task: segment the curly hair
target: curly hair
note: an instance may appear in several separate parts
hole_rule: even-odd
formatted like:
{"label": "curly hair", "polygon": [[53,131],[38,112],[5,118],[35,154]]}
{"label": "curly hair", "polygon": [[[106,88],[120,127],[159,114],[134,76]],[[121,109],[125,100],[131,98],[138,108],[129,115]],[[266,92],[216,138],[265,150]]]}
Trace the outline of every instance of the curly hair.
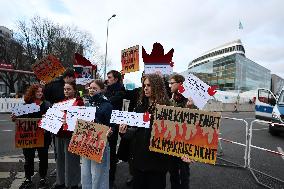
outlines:
{"label": "curly hair", "polygon": [[[42,88],[44,87],[39,84],[34,84],[30,86],[27,90],[24,96],[24,99],[25,103],[31,103],[35,101],[36,97],[35,98],[36,91],[40,88],[44,89]],[[40,100],[43,100],[43,96],[42,99]]]}
{"label": "curly hair", "polygon": [[146,79],[148,79],[150,83],[151,89],[151,97],[155,102],[156,103],[162,105],[169,105],[169,97],[168,97],[163,78],[157,74],[148,74],[143,77],[142,88],[143,92],[141,94],[141,99],[140,97],[141,103],[145,96],[144,90],[145,86],[144,83]]}

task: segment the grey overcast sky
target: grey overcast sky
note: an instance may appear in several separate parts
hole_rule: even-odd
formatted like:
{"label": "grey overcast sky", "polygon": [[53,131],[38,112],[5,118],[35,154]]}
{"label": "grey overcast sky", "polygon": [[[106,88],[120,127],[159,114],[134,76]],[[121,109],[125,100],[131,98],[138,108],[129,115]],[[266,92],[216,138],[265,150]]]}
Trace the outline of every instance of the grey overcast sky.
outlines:
{"label": "grey overcast sky", "polygon": [[[107,19],[113,14],[118,15],[110,21],[109,30],[108,57],[112,62],[112,69],[121,70],[120,56],[121,50],[138,44],[145,47],[147,53],[151,52],[153,43],[160,42],[164,47],[166,53],[172,48],[175,49],[173,60],[175,63],[174,71],[179,72],[186,70],[188,63],[195,58],[207,51],[223,44],[241,38],[246,51],[246,56],[250,59],[271,70],[272,72],[284,78],[284,13],[283,9],[284,5],[284,0],[249,0],[245,1],[237,0],[205,0],[201,1],[187,0],[108,0],[101,1],[95,0],[19,0],[0,0],[1,7],[0,16],[0,24],[16,31],[15,21],[21,19],[28,19],[36,14],[42,17],[46,17],[57,23],[63,24],[76,25],[81,29],[90,32],[104,54],[105,49],[106,31]],[[126,79],[133,80],[138,84],[140,80],[141,72],[134,72],[136,73],[127,74]],[[242,30],[238,29],[240,20],[243,26]],[[142,58],[140,68],[143,69],[142,62]]]}

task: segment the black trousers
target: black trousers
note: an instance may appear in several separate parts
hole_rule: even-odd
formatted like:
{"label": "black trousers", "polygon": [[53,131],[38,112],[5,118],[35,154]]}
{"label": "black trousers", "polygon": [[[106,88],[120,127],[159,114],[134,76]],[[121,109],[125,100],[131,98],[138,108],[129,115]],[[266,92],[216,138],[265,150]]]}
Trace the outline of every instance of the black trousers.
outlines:
{"label": "black trousers", "polygon": [[109,176],[109,180],[110,182],[114,182],[115,180],[115,176],[117,164],[118,160],[116,151],[117,149],[118,132],[118,127],[116,126],[111,128],[113,129],[113,134],[110,136],[109,140],[110,152],[110,165]]}
{"label": "black trousers", "polygon": [[166,172],[160,172],[148,171],[144,171],[138,170],[134,168],[133,171],[134,175],[133,176],[133,189],[165,189],[166,185]]}
{"label": "black trousers", "polygon": [[23,148],[23,152],[25,159],[24,169],[25,171],[25,177],[29,179],[34,175],[34,163],[35,153],[36,149],[38,151],[39,163],[39,174],[41,178],[43,178],[47,175],[48,163],[48,147],[43,147],[39,148]]}
{"label": "black trousers", "polygon": [[170,162],[170,171],[169,169],[170,174],[171,188],[174,189],[189,189],[189,183],[190,171],[189,164],[184,162],[179,158],[173,157]]}

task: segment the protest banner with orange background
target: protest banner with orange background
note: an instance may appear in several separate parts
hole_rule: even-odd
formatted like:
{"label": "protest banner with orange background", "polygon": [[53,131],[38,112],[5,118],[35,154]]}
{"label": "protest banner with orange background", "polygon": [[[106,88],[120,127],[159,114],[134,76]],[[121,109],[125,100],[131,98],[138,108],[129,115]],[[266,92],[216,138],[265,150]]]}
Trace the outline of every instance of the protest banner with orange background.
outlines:
{"label": "protest banner with orange background", "polygon": [[215,112],[207,112],[198,110],[168,106],[156,105],[156,111],[154,121],[152,128],[149,150],[152,151],[171,155],[179,157],[185,155],[191,159],[204,163],[215,164],[217,155],[218,143],[218,137],[221,117],[221,113]]}
{"label": "protest banner with orange background", "polygon": [[121,55],[122,71],[124,74],[127,73],[138,71],[139,71],[139,45],[138,45],[125,49],[121,51]]}
{"label": "protest banner with orange background", "polygon": [[44,131],[42,128],[38,127],[39,120],[41,120],[42,119],[34,118],[17,118],[16,121],[15,141],[15,147],[18,148],[27,148],[44,147]]}
{"label": "protest banner with orange background", "polygon": [[86,121],[78,119],[76,125],[76,127],[71,139],[68,149],[69,152],[85,157],[85,158],[93,160],[99,163],[101,163],[106,145],[107,143],[107,132],[109,128],[109,127],[104,125]]}
{"label": "protest banner with orange background", "polygon": [[48,83],[65,72],[65,68],[61,65],[60,61],[53,55],[49,55],[41,59],[36,61],[36,62],[32,67],[32,69],[38,79],[45,82],[46,83]]}

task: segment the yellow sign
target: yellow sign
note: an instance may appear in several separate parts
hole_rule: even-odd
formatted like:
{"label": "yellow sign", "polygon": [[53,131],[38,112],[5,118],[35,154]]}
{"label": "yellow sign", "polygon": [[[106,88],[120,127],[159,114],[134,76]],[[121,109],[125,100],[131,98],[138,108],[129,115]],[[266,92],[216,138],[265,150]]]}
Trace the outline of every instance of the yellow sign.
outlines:
{"label": "yellow sign", "polygon": [[121,58],[122,68],[123,73],[128,73],[132,72],[139,71],[139,45],[138,45],[131,47],[127,49],[122,50],[121,54]]}
{"label": "yellow sign", "polygon": [[152,151],[171,155],[179,157],[185,155],[194,160],[205,163],[215,164],[217,155],[218,143],[218,137],[221,117],[221,113],[213,112],[208,112],[196,110],[191,109],[168,106],[157,105],[156,110],[151,136],[149,149]]}

